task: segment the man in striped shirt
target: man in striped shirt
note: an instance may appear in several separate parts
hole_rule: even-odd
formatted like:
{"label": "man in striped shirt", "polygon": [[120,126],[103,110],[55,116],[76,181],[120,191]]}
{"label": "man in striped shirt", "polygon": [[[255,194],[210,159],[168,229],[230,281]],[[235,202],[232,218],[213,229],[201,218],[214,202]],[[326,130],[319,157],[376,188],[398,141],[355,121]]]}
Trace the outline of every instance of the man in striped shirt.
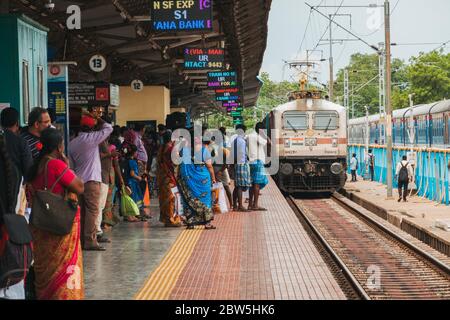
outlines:
{"label": "man in striped shirt", "polygon": [[28,117],[28,127],[23,131],[21,135],[26,141],[32,154],[33,159],[37,159],[42,148],[40,141],[40,136],[43,131],[51,126],[51,119],[47,109],[39,107],[35,107],[30,113]]}

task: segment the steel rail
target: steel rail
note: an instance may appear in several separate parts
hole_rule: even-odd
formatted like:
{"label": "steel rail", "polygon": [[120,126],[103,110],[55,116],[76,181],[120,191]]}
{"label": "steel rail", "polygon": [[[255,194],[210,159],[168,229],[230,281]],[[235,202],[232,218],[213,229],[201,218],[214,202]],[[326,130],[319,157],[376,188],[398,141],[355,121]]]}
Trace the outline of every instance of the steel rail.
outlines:
{"label": "steel rail", "polygon": [[331,257],[334,261],[341,269],[345,277],[349,283],[359,296],[364,300],[371,300],[370,296],[367,293],[353,274],[348,268],[344,262],[329,244],[325,238],[321,234],[310,219],[303,212],[297,205],[294,197],[290,195],[286,197],[286,198],[292,207],[296,209],[296,213],[299,217],[299,219],[303,219],[307,224],[326,251],[330,254]]}
{"label": "steel rail", "polygon": [[351,200],[346,199],[343,195],[333,194],[332,197],[337,203],[349,211],[364,219],[366,223],[372,226],[377,228],[400,243],[405,246],[414,253],[418,254],[427,261],[448,275],[450,275],[450,266],[446,264],[409,241],[400,235],[391,230],[373,218],[369,216],[357,209],[351,206],[346,202]]}

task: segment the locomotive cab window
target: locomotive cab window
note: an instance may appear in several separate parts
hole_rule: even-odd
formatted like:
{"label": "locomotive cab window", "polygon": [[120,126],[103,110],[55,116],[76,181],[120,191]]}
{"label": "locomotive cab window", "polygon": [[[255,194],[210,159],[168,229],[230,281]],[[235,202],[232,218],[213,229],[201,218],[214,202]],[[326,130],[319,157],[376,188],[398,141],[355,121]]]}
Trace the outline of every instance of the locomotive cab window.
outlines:
{"label": "locomotive cab window", "polygon": [[316,130],[334,130],[338,129],[339,125],[338,120],[339,122],[339,118],[337,113],[335,112],[318,112],[314,114],[313,119],[313,129]]}
{"label": "locomotive cab window", "polygon": [[287,130],[307,130],[308,128],[308,116],[306,112],[302,112],[288,111],[290,112],[285,112],[283,115],[283,128]]}

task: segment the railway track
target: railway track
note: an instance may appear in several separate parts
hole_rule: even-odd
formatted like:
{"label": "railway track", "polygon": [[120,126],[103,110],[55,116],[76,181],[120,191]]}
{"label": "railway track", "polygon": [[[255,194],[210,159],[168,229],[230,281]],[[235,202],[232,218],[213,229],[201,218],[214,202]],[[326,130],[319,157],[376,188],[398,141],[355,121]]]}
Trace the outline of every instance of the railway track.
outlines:
{"label": "railway track", "polygon": [[304,220],[311,231],[332,258],[333,262],[338,265],[342,274],[360,299],[384,300],[389,299],[450,299],[450,269],[449,265],[435,258],[420,248],[384,226],[370,216],[347,205],[340,195],[336,195],[331,198],[321,199],[297,199],[288,195],[288,200],[300,219]]}

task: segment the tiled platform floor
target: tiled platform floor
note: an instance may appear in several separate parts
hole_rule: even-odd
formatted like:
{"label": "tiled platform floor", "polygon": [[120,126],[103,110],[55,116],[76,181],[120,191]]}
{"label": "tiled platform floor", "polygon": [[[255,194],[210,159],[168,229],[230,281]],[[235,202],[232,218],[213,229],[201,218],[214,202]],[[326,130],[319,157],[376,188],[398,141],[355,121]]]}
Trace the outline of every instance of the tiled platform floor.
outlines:
{"label": "tiled platform floor", "polygon": [[[116,226],[107,236],[111,239],[112,243],[103,245],[108,249],[104,252],[91,252],[83,251],[85,291],[86,299],[105,300],[131,300],[147,278],[150,271],[155,269],[168,250],[176,240],[182,229],[164,228],[162,224],[158,222],[159,214],[158,204],[151,206],[151,212],[154,217],[150,222],[129,223],[123,222]],[[152,203],[158,202],[155,198]]]}
{"label": "tiled platform floor", "polygon": [[152,273],[134,298],[141,300],[156,299],[170,300],[175,299],[191,300],[204,299],[222,300],[271,299],[287,300],[292,299],[346,299],[344,295],[308,236],[272,180],[261,196],[261,205],[267,208],[269,212],[232,213],[217,215],[214,222],[217,230],[205,230],[201,228],[194,230],[184,230],[156,269]]}

